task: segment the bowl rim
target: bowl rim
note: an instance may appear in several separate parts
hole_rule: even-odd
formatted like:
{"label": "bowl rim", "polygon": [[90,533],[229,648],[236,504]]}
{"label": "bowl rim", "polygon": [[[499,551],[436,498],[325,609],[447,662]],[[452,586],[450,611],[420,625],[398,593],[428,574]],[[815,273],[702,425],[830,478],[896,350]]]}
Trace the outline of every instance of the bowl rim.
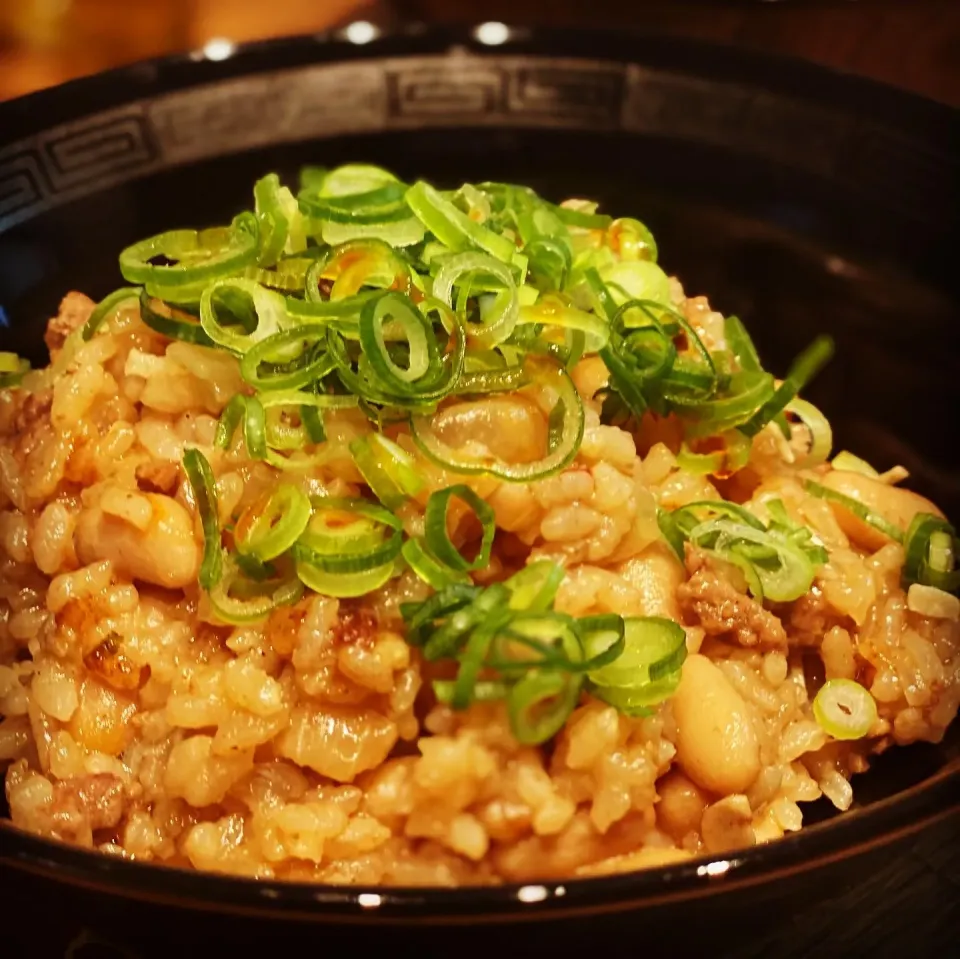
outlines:
{"label": "bowl rim", "polygon": [[[347,40],[349,23],[313,34],[302,33],[235,43],[228,55],[210,58],[203,47],[136,61],[81,76],[7,100],[0,100],[0,146],[82,115],[121,106],[139,98],[277,68],[331,62],[466,51],[475,55],[528,55],[540,53],[628,63],[641,61],[646,65],[713,74],[715,79],[749,82],[761,78],[766,89],[815,100],[829,94],[835,105],[856,111],[879,109],[906,129],[943,135],[960,132],[960,107],[848,71],[795,56],[742,47],[735,44],[662,33],[635,25],[614,28],[594,25],[574,28],[503,24],[508,38],[493,45],[476,39],[483,23],[428,24],[417,20],[377,27],[375,39],[361,43]],[[598,57],[597,45],[603,43],[604,53]]]}
{"label": "bowl rim", "polygon": [[[681,863],[616,875],[446,889],[435,887],[340,886],[244,878],[125,860],[27,834],[6,821],[0,823],[0,863],[69,884],[124,897],[197,909],[344,923],[378,921],[392,923],[510,921],[613,911],[671,903],[760,884],[799,874],[897,841],[960,812],[960,758],[951,759],[931,777],[895,795],[773,842],[720,856],[704,856]],[[271,70],[317,63],[443,53],[467,49],[473,54],[566,57],[648,64],[735,82],[757,82],[799,98],[827,97],[846,110],[879,111],[899,128],[921,137],[949,138],[960,131],[960,110],[916,94],[801,60],[697,40],[629,30],[509,27],[510,40],[492,47],[476,41],[477,25],[427,27],[414,23],[386,29],[370,44],[349,43],[342,30],[239,44],[228,58],[215,61],[196,51],[126,65],[0,103],[1,156],[6,144],[63,122],[143,98]]]}
{"label": "bowl rim", "polygon": [[894,795],[771,842],[718,855],[703,855],[680,863],[605,876],[514,882],[495,886],[417,887],[372,885],[354,886],[249,878],[130,860],[25,833],[7,821],[0,822],[0,864],[65,884],[128,899],[207,912],[347,924],[378,922],[393,925],[489,923],[601,914],[668,905],[746,889],[810,872],[897,843],[960,814],[960,758],[954,758],[930,778]]}

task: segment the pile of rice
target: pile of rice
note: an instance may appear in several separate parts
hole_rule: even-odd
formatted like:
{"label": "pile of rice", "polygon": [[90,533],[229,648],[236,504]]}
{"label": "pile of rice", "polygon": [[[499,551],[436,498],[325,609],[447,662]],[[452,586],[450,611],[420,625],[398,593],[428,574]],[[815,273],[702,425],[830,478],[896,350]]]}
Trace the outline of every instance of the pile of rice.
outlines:
{"label": "pile of rice", "polygon": [[[670,422],[645,421],[636,435],[601,423],[595,394],[607,377],[601,360],[588,357],[573,372],[586,407],[586,433],[576,461],[558,476],[518,486],[483,477],[466,480],[497,512],[494,560],[476,581],[494,581],[528,560],[551,558],[567,569],[556,607],[570,614],[666,615],[685,625],[689,653],[678,692],[647,718],[631,719],[586,694],[558,737],[544,748],[520,746],[513,737],[502,704],[476,704],[461,713],[435,703],[428,682],[439,674],[405,643],[397,605],[429,593],[410,571],[364,600],[339,601],[308,592],[296,606],[276,609],[261,626],[219,627],[196,583],[203,535],[180,463],[185,447],[200,447],[215,469],[222,522],[278,480],[271,466],[213,448],[216,417],[242,384],[236,360],[227,353],[167,340],[144,326],[135,306],[120,311],[44,391],[0,390],[0,754],[12,822],[24,830],[125,858],[251,876],[335,883],[455,885],[622,872],[773,840],[802,827],[802,804],[825,796],[841,811],[852,803],[851,776],[888,745],[940,740],[960,704],[960,624],[950,602],[918,615],[899,584],[903,547],[803,490],[789,445],[770,427],[757,436],[748,468],[719,490],[707,479],[678,469]],[[691,553],[684,569],[659,536],[655,509],[728,496],[750,481],[754,500],[775,493],[830,551],[811,592],[796,602],[766,610]],[[810,702],[824,680],[842,677],[862,682],[876,699],[880,716],[865,740],[834,742],[813,719]],[[363,487],[346,445],[371,427],[356,410],[328,416],[329,459],[300,480],[310,494],[357,496]],[[898,524],[932,504],[888,482],[820,469],[818,479],[845,491],[855,482]],[[702,297],[688,299],[674,280],[674,299],[711,349],[722,347],[723,323]],[[422,508],[430,491],[462,481],[429,464],[402,435],[428,484],[417,501],[399,510],[408,533],[422,532]],[[72,292],[47,330],[52,358],[94,304]],[[506,460],[544,425],[518,416],[508,429],[485,437]]]}

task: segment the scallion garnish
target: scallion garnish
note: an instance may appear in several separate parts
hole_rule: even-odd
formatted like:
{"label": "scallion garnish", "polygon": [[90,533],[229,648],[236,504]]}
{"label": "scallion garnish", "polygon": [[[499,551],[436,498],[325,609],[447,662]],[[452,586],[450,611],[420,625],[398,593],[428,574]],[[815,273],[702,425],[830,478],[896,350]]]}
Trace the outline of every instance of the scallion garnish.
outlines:
{"label": "scallion garnish", "polygon": [[[466,485],[458,484],[432,493],[427,503],[424,520],[426,545],[434,558],[456,572],[468,572],[485,568],[489,563],[495,530],[495,515],[493,509]],[[447,530],[450,502],[455,498],[465,504],[480,523],[482,530],[481,544],[473,560],[468,560],[451,540]]]}
{"label": "scallion garnish", "polygon": [[205,590],[210,591],[220,582],[223,571],[223,563],[216,488],[214,476],[208,460],[199,450],[192,448],[185,451],[182,462],[196,502],[204,537],[204,550],[198,578],[200,586]]}
{"label": "scallion garnish", "polygon": [[311,518],[311,504],[309,498],[299,488],[288,483],[283,483],[244,510],[235,524],[233,535],[238,552],[247,556],[253,556],[263,564],[284,554],[293,546],[304,532]]}
{"label": "scallion garnish", "polygon": [[484,588],[462,584],[442,585],[435,595],[421,603],[401,606],[411,644],[420,647],[427,660],[454,659],[458,665],[456,680],[435,683],[438,699],[460,709],[473,702],[505,699],[514,735],[523,743],[539,744],[555,734],[576,706],[586,679],[593,693],[603,699],[619,695],[643,696],[647,707],[669,696],[676,684],[685,652],[685,634],[681,626],[668,620],[620,617],[614,614],[577,618],[553,610],[553,600],[564,572],[556,564],[538,560],[503,582]]}
{"label": "scallion garnish", "polygon": [[838,740],[854,740],[864,738],[876,722],[878,715],[877,704],[870,692],[857,682],[847,679],[832,679],[825,683],[816,696],[813,703],[813,711],[816,721],[827,734]]}
{"label": "scallion garnish", "polygon": [[960,545],[954,527],[939,516],[927,513],[919,513],[913,518],[904,538],[905,560],[901,577],[906,586],[915,583],[936,588],[946,592],[954,592],[960,589],[960,571],[957,567],[957,558],[960,553]]}
{"label": "scallion garnish", "polygon": [[872,526],[881,533],[896,542],[904,542],[904,533],[896,526],[858,500],[811,480],[806,480],[803,487],[814,496],[834,502],[843,507],[860,519]]}
{"label": "scallion garnish", "polygon": [[[138,301],[142,322],[161,336],[231,354],[245,386],[222,410],[213,444],[228,464],[248,458],[277,476],[276,484],[243,503],[230,525],[220,528],[213,470],[196,448],[182,457],[205,537],[199,581],[218,620],[234,624],[255,623],[308,590],[336,597],[364,597],[409,569],[435,592],[421,603],[401,604],[409,641],[427,661],[453,660],[456,676],[433,683],[438,700],[459,709],[476,702],[502,701],[520,743],[542,743],[560,729],[585,692],[629,714],[643,715],[675,690],[686,653],[685,630],[671,620],[600,615],[575,618],[553,608],[565,569],[549,560],[535,561],[501,582],[475,585],[480,573],[497,580],[500,567],[491,563],[496,527],[494,509],[458,475],[529,484],[557,473],[575,462],[591,411],[576,388],[582,361],[602,360],[610,376],[598,395],[600,420],[630,429],[668,419],[679,469],[724,481],[738,473],[750,489],[755,436],[772,423],[788,440],[797,420],[810,435],[806,454],[776,447],[795,469],[825,468],[833,438],[824,414],[797,395],[832,355],[832,340],[822,336],[798,357],[779,386],[761,360],[741,320],[728,316],[721,330],[675,299],[651,232],[639,220],[611,218],[585,199],[556,205],[525,186],[487,181],[444,192],[421,180],[409,185],[377,165],[303,169],[296,195],[271,172],[254,183],[252,206],[227,226],[166,232],[134,244],[120,254],[120,271],[131,285],[107,296],[68,343],[58,369],[35,382],[46,385],[120,308]],[[717,498],[657,512],[661,533],[682,561],[689,546],[737,568],[757,601],[791,602],[806,593],[829,555],[810,530],[792,519],[783,500],[764,498],[757,511]],[[960,589],[955,529],[937,516],[918,514],[906,534],[857,501],[807,479],[806,491],[839,504],[906,547],[903,581],[923,608],[923,592]],[[871,697],[861,686],[826,684],[813,707],[819,721],[836,739],[863,736],[869,727]],[[335,481],[356,484],[350,497],[307,496],[317,469],[335,462],[348,470]],[[14,354],[0,353],[0,387],[19,386],[30,366]],[[508,432],[513,418],[531,423],[531,440],[518,456]]]}
{"label": "scallion garnish", "polygon": [[749,590],[757,599],[784,602],[797,599],[810,589],[817,569],[827,561],[826,551],[812,541],[809,529],[791,524],[785,513],[774,508],[769,527],[746,508],[724,501],[702,501],[689,504],[670,513],[661,512],[658,518],[663,536],[682,560],[684,542],[737,566],[744,572]]}

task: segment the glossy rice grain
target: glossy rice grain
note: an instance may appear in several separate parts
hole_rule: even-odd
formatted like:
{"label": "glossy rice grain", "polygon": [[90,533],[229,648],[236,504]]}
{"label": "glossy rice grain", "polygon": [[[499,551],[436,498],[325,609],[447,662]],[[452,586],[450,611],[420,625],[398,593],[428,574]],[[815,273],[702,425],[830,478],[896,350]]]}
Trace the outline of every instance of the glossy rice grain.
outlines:
{"label": "glossy rice grain", "polygon": [[[684,624],[689,654],[676,695],[646,717],[630,718],[586,694],[549,749],[519,745],[500,705],[476,704],[460,714],[434,702],[429,681],[439,675],[404,640],[397,604],[425,597],[427,590],[409,571],[363,600],[340,601],[311,593],[254,626],[219,625],[195,582],[203,543],[196,507],[179,464],[185,449],[195,445],[210,459],[224,523],[279,479],[272,467],[212,447],[217,416],[241,384],[236,362],[224,353],[166,340],[147,329],[129,307],[77,353],[64,375],[38,392],[0,390],[0,759],[13,823],[30,832],[133,859],[256,877],[364,884],[456,885],[604,874],[661,865],[776,839],[801,827],[803,804],[824,795],[841,810],[853,802],[851,778],[888,745],[940,740],[960,701],[960,637],[954,607],[907,598],[898,581],[903,549],[809,495],[769,430],[756,437],[744,499],[755,506],[774,494],[831,552],[808,596],[764,609],[700,555],[679,563],[660,538],[655,510],[720,495],[710,480],[678,469],[675,439],[663,424],[643,423],[636,435],[600,423],[597,393],[606,375],[594,357],[572,371],[586,407],[586,432],[577,459],[559,475],[517,486],[486,477],[453,478],[423,459],[400,432],[427,486],[400,514],[408,532],[419,530],[430,491],[465,481],[494,508],[499,535],[484,583],[502,578],[531,560],[549,558],[566,568],[556,607],[576,616],[604,613],[667,616]],[[486,444],[505,459],[535,459],[548,429],[541,414],[506,397],[451,406],[437,425],[446,442]],[[815,723],[810,706],[818,684],[829,678],[856,679],[877,699],[878,719],[864,740],[836,743]],[[327,417],[332,456],[306,475],[287,474],[310,494],[357,496],[363,491],[345,446],[371,429],[363,416],[353,411]],[[919,498],[822,469],[816,478],[908,523]],[[723,324],[701,296],[688,301],[674,282],[675,300],[714,348],[722,345]],[[90,313],[90,300],[72,294],[50,329],[53,349]]]}

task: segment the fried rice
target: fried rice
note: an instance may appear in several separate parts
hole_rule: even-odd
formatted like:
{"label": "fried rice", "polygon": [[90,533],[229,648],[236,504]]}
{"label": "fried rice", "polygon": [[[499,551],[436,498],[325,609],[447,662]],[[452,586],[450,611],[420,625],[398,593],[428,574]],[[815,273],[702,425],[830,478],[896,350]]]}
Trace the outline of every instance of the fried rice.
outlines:
{"label": "fried rice", "polygon": [[[747,466],[727,478],[683,468],[676,421],[649,413],[633,424],[601,422],[607,365],[588,353],[571,370],[584,410],[584,434],[574,460],[553,475],[523,483],[451,473],[423,454],[402,423],[391,434],[413,462],[424,486],[394,511],[408,535],[422,535],[426,500],[435,491],[463,482],[494,510],[496,530],[489,565],[470,574],[479,587],[497,583],[527,564],[548,559],[564,569],[554,608],[571,616],[666,617],[684,627],[686,656],[675,692],[642,715],[628,715],[585,687],[557,735],[535,746],[518,742],[503,701],[475,701],[462,710],[438,700],[431,682],[453,677],[449,662],[431,662],[407,640],[401,606],[426,600],[433,590],[409,567],[364,596],[337,598],[308,589],[291,605],[277,605],[259,622],[224,624],[198,584],[205,538],[196,494],[180,465],[187,449],[203,451],[213,472],[222,527],[284,479],[312,496],[352,498],[370,495],[349,445],[377,428],[359,408],[328,411],[324,458],[303,471],[280,470],[237,444],[225,450],[215,444],[219,418],[232,397],[247,390],[235,354],[165,337],[143,322],[137,300],[124,302],[89,340],[66,343],[96,306],[81,293],[69,293],[45,337],[56,373],[33,389],[0,389],[0,757],[12,825],[29,832],[128,859],[253,877],[336,883],[454,886],[626,872],[772,841],[802,828],[804,804],[824,797],[840,811],[852,807],[856,774],[888,746],[940,740],[960,705],[960,625],[952,596],[903,584],[904,546],[832,500],[810,493],[806,478],[866,504],[903,531],[918,512],[940,515],[935,506],[899,485],[900,474],[873,475],[830,465],[803,467],[798,434],[788,441],[773,423],[753,437]],[[772,497],[828,551],[808,593],[790,602],[760,602],[729,566],[688,543],[682,562],[664,540],[657,513],[704,501],[730,500],[761,514]],[[470,400],[470,415],[449,428],[509,459],[542,442],[545,419],[513,392]],[[860,739],[836,739],[812,710],[817,691],[830,680],[856,680],[876,702],[876,717]],[[712,349],[724,348],[723,317],[670,279],[671,304]],[[451,512],[451,538],[461,545],[478,537],[473,515]]]}

